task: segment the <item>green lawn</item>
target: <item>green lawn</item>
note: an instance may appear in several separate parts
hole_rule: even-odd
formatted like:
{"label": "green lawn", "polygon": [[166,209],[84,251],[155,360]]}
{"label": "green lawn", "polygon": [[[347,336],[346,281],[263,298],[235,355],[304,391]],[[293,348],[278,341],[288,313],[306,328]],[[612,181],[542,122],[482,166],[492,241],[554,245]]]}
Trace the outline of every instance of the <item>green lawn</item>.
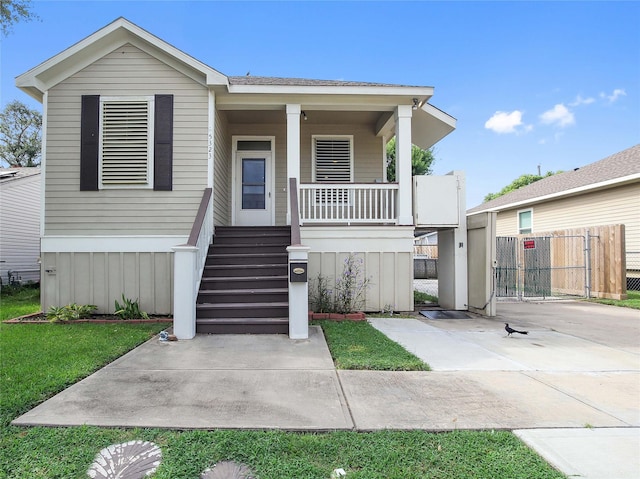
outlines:
{"label": "green lawn", "polygon": [[4,288],[0,294],[0,321],[2,321],[13,318],[33,313],[40,311],[39,292],[38,288],[25,287],[15,291]]}
{"label": "green lawn", "polygon": [[97,452],[109,445],[137,439],[155,442],[163,450],[163,461],[154,479],[195,479],[208,467],[222,460],[235,460],[248,464],[260,479],[328,479],[335,468],[344,468],[348,479],[511,478],[549,479],[563,477],[508,431],[460,431],[448,433],[429,433],[421,431],[380,431],[366,434],[349,431],[325,433],[292,433],[280,431],[239,431],[235,430],[191,431],[81,427],[57,428],[21,428],[9,426],[12,419],[144,341],[163,328],[161,324],[128,324],[124,322],[113,325],[79,324],[0,324],[0,479],[51,479],[84,478]]}
{"label": "green lawn", "polygon": [[420,359],[389,338],[365,321],[343,321],[339,322],[331,321],[317,321],[316,323],[321,325],[329,348],[337,368],[342,369],[356,369],[402,371],[414,371],[429,370],[429,366]]}
{"label": "green lawn", "polygon": [[628,298],[625,300],[599,299],[590,299],[589,301],[598,303],[603,304],[636,309],[640,309],[640,291],[632,291],[627,291]]}

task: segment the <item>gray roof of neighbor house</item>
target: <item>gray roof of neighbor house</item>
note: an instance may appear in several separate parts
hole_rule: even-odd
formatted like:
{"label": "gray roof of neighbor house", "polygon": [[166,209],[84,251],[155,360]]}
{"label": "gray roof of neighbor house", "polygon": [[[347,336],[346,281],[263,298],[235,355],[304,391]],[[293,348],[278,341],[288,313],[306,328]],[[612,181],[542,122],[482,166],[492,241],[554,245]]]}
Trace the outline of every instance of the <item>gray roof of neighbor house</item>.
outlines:
{"label": "gray roof of neighbor house", "polygon": [[6,183],[13,180],[16,180],[35,175],[42,173],[40,167],[16,167],[14,168],[0,168],[0,183]]}
{"label": "gray roof of neighbor house", "polygon": [[497,211],[553,198],[582,192],[629,180],[640,180],[640,144],[632,147],[598,161],[576,169],[547,177],[507,194],[467,210],[468,215],[485,211]]}

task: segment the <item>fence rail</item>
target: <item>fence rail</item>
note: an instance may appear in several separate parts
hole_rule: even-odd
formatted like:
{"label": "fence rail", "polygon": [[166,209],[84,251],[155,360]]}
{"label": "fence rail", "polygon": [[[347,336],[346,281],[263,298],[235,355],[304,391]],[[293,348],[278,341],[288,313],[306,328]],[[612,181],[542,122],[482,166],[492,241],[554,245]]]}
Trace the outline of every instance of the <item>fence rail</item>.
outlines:
{"label": "fence rail", "polygon": [[299,184],[299,203],[301,223],[342,223],[397,224],[398,220],[397,211],[397,200],[398,184],[392,183],[374,184],[338,183]]}

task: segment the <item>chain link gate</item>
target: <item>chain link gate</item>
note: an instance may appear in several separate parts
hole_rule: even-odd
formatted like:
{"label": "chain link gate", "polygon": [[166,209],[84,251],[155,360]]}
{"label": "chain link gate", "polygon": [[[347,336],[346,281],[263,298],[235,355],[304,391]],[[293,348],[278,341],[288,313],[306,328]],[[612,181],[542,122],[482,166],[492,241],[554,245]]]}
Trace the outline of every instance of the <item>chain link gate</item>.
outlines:
{"label": "chain link gate", "polygon": [[590,272],[589,235],[561,236],[513,236],[496,238],[496,297],[536,298],[545,299],[554,297],[575,296],[588,297],[590,292],[589,278]]}

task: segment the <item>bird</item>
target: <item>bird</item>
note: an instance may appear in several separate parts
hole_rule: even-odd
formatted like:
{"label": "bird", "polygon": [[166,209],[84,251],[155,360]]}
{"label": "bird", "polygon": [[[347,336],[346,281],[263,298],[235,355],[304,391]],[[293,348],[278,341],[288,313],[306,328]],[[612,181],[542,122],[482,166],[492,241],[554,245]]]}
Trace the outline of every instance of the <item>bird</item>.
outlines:
{"label": "bird", "polygon": [[528,333],[528,331],[522,331],[516,330],[510,327],[508,323],[505,323],[505,330],[508,334],[508,336],[511,336],[512,333],[517,333],[525,335],[529,334]]}

